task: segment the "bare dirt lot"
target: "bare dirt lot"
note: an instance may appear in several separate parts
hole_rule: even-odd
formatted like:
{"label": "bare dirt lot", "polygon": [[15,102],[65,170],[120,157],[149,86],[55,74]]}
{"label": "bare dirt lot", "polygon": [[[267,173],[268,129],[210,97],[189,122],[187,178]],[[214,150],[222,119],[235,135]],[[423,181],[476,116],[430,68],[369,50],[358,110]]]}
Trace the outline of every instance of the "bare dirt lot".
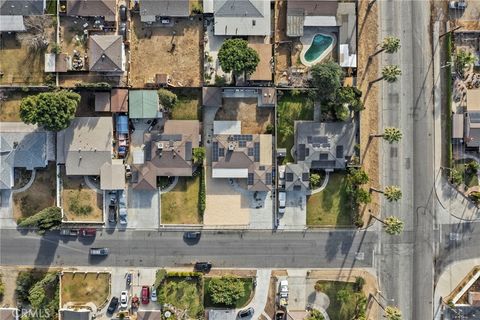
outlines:
{"label": "bare dirt lot", "polygon": [[9,122],[19,122],[21,121],[19,113],[20,111],[20,104],[22,98],[29,94],[20,91],[10,92],[5,91],[3,94],[4,99],[0,97],[0,121]]}
{"label": "bare dirt lot", "polygon": [[62,178],[63,185],[62,198],[62,205],[65,215],[65,220],[70,221],[96,221],[101,222],[103,219],[103,197],[94,190],[88,188],[85,184],[83,175],[79,177],[75,176],[68,176],[63,175]]}
{"label": "bare dirt lot", "polygon": [[140,21],[139,15],[133,13],[132,18],[132,27],[130,51],[131,58],[130,73],[130,84],[134,87],[144,87],[145,83],[153,81],[156,74],[167,74],[171,77],[173,86],[184,87],[201,87],[203,46],[201,44],[203,40],[203,22],[201,17],[175,19],[173,27],[145,27]]}
{"label": "bare dirt lot", "polygon": [[238,120],[242,122],[242,134],[260,134],[265,133],[269,124],[272,124],[274,113],[273,109],[269,108],[261,108],[257,107],[257,98],[251,98],[239,99],[233,98],[225,98],[222,108],[220,107],[215,117],[215,120],[222,120],[231,121]]}

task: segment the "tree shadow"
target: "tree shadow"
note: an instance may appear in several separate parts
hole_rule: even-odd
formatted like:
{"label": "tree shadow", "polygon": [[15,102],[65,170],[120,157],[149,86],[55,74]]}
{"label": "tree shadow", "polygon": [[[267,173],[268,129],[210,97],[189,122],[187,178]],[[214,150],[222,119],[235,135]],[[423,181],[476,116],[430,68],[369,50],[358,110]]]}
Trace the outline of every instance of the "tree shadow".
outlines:
{"label": "tree shadow", "polygon": [[34,262],[34,266],[50,266],[54,261],[56,256],[56,252],[59,245],[59,237],[57,232],[47,232],[40,240],[40,245]]}

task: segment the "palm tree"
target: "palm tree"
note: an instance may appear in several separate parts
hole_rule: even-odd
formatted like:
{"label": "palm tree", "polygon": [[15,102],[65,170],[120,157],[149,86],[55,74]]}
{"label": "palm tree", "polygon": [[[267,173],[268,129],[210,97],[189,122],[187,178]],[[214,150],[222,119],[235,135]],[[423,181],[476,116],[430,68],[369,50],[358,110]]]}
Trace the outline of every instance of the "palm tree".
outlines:
{"label": "palm tree", "polygon": [[382,68],[382,76],[379,78],[370,82],[369,84],[371,85],[379,81],[384,80],[390,83],[392,83],[396,81],[398,77],[402,74],[401,69],[396,65],[388,65]]}
{"label": "palm tree", "polygon": [[402,196],[402,192],[400,188],[398,186],[390,185],[392,186],[388,186],[383,190],[376,189],[374,188],[370,188],[370,192],[371,191],[377,192],[383,194],[386,198],[387,200],[391,202],[400,200]]}
{"label": "palm tree", "polygon": [[384,317],[389,320],[402,320],[402,314],[400,310],[396,307],[391,306],[387,306],[385,309],[385,313]]}
{"label": "palm tree", "polygon": [[373,215],[370,216],[374,218],[374,219],[382,223],[384,227],[386,233],[390,235],[398,235],[403,232],[404,224],[404,222],[400,219],[399,218],[394,216],[390,216],[382,220]]}
{"label": "palm tree", "polygon": [[384,129],[384,133],[382,134],[372,134],[371,133],[370,138],[380,137],[384,138],[384,140],[388,141],[390,144],[394,142],[398,142],[400,141],[402,137],[402,133],[400,129],[393,127],[388,127]]}
{"label": "palm tree", "polygon": [[380,45],[380,50],[379,50],[372,55],[374,56],[384,51],[387,53],[392,54],[398,51],[398,50],[401,46],[400,43],[400,39],[394,36],[386,36],[383,40],[383,41]]}

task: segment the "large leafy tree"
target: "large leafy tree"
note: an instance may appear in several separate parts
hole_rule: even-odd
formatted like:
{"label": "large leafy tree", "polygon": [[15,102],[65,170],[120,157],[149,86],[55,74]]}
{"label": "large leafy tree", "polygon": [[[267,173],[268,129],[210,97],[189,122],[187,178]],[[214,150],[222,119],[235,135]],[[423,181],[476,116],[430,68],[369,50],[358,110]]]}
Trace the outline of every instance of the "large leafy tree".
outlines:
{"label": "large leafy tree", "polygon": [[312,67],[310,71],[312,84],[315,88],[318,96],[322,101],[331,100],[335,95],[337,91],[341,86],[341,82],[343,78],[344,74],[340,65],[331,60],[323,63],[317,64]]}
{"label": "large leafy tree", "polygon": [[173,107],[177,101],[177,95],[172,92],[166,89],[162,89],[164,88],[158,90],[158,95],[160,104],[164,106],[165,108],[169,109]]}
{"label": "large leafy tree", "polygon": [[80,95],[71,91],[61,90],[62,91],[41,93],[37,95],[25,97],[21,102],[20,109],[20,116],[23,122],[30,124],[37,124],[51,131],[59,131],[68,127],[71,121],[75,116],[76,109],[80,100]]}
{"label": "large leafy tree", "polygon": [[59,227],[62,219],[61,214],[61,209],[57,207],[50,207],[46,208],[32,216],[29,217],[21,221],[19,221],[18,226],[21,227],[31,227],[38,228],[38,233],[44,233],[45,231],[55,229]]}
{"label": "large leafy tree", "polygon": [[383,80],[387,81],[387,82],[391,83],[395,82],[402,73],[400,67],[396,65],[388,65],[384,67],[383,67],[381,72],[382,76],[370,82],[370,86],[371,85],[376,82]]}
{"label": "large leafy tree", "polygon": [[259,62],[259,57],[257,52],[253,49],[248,46],[248,41],[241,39],[227,39],[222,45],[218,53],[218,57],[219,61],[221,67],[224,72],[233,72],[234,74],[238,74],[245,72],[248,74],[252,74],[255,70]]}
{"label": "large leafy tree", "polygon": [[208,287],[208,291],[211,299],[213,303],[228,306],[233,306],[240,299],[245,296],[245,290],[244,285],[241,279],[236,277],[230,276],[225,276],[218,278],[212,278],[209,282]]}

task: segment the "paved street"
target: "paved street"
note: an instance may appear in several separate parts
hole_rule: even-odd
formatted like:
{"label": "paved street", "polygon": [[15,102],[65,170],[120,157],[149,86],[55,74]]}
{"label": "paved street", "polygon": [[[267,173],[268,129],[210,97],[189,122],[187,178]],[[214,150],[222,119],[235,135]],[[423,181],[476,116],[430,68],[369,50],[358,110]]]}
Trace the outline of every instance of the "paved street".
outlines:
{"label": "paved street", "polygon": [[382,120],[381,127],[395,126],[401,129],[403,133],[402,141],[398,144],[383,143],[382,158],[382,185],[400,185],[404,196],[398,203],[383,202],[382,216],[397,215],[404,221],[406,234],[410,236],[411,243],[399,240],[406,236],[389,238],[385,233],[380,235],[382,244],[378,260],[379,276],[382,290],[389,299],[402,310],[405,319],[432,319],[433,271],[434,254],[433,250],[435,201],[432,192],[434,184],[433,97],[432,98],[433,70],[430,19],[430,4],[426,1],[406,1],[386,0],[377,2],[380,14],[380,43],[386,35],[392,35],[400,38],[401,49],[395,54],[382,53],[382,65],[399,65],[402,71],[398,81],[391,84],[382,81]]}
{"label": "paved street", "polygon": [[[361,267],[371,267],[373,248],[377,240],[376,234],[372,232],[339,231],[335,232],[286,232],[271,233],[267,231],[259,232],[203,232],[200,240],[197,244],[185,243],[182,232],[125,231],[112,233],[98,232],[94,242],[82,242],[74,238],[60,237],[58,233],[50,233],[43,237],[30,233],[23,235],[16,230],[8,229],[0,231],[0,265],[70,266],[84,266],[93,265],[117,267],[121,266],[154,267],[166,266],[171,267],[188,265],[200,260],[208,260],[218,267],[286,268],[290,267],[315,268],[330,267],[342,268]],[[110,247],[111,254],[105,259],[99,258],[89,259],[88,251],[89,247]],[[363,255],[359,260],[354,259],[361,244]]]}

